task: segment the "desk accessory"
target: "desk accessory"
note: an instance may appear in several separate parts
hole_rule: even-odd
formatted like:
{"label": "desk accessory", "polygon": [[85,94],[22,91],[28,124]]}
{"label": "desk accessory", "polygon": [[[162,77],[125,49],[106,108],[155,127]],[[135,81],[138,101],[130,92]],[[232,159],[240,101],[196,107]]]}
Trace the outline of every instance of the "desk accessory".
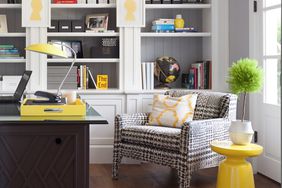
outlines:
{"label": "desk accessory", "polygon": [[[57,56],[65,58],[67,58],[67,54],[63,51],[54,45],[54,44],[58,45],[57,43],[47,43],[49,44],[41,43],[38,44],[33,44],[25,48],[25,50],[26,50],[43,54]],[[46,97],[49,99],[48,102],[57,103],[55,102],[60,102],[62,101],[61,94],[61,89],[64,83],[72,69],[76,61],[77,57],[75,50],[68,46],[61,43],[59,45],[60,45],[68,49],[73,53],[74,57],[71,65],[69,69],[61,83],[58,89],[56,94],[49,93],[44,91],[36,92],[35,95],[41,97]]]}
{"label": "desk accessory", "polygon": [[22,76],[20,81],[15,92],[13,96],[0,96],[0,103],[11,103],[20,102],[20,101],[25,90],[29,80],[32,73],[32,71],[25,71]]}
{"label": "desk accessory", "polygon": [[20,109],[21,116],[85,116],[86,114],[86,104],[80,99],[76,99],[75,103],[69,104],[58,104],[57,102],[53,103],[44,104],[44,102],[42,103],[39,102],[44,100],[41,99],[25,99],[23,103],[21,105],[21,111]]}

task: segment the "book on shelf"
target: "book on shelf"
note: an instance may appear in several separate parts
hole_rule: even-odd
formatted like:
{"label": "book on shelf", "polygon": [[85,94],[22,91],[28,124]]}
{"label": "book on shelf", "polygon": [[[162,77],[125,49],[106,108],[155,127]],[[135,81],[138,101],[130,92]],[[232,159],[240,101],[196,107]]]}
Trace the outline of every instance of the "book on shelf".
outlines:
{"label": "book on shelf", "polygon": [[143,62],[141,63],[142,79],[142,89],[145,90],[153,90],[154,88],[154,72],[155,62]]}
{"label": "book on shelf", "polygon": [[81,90],[92,89],[96,89],[97,87],[97,86],[92,73],[90,69],[90,68],[85,65],[81,65],[77,67],[77,88]]}
{"label": "book on shelf", "polygon": [[0,45],[0,59],[23,59],[23,57],[21,57],[18,49],[13,46],[15,45],[6,44],[8,45],[3,44],[5,45]]}
{"label": "book on shelf", "polygon": [[211,61],[198,61],[198,62],[191,64],[191,68],[189,70],[189,89],[210,89],[212,88],[211,84],[212,76],[212,65]]}

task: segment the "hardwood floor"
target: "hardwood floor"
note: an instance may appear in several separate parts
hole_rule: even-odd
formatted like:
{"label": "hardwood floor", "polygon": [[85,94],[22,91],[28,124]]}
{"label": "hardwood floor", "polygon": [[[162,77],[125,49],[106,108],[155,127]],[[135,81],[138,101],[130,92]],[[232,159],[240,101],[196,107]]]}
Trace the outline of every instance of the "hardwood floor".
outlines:
{"label": "hardwood floor", "polygon": [[[177,175],[176,171],[166,167],[155,165],[150,164],[132,165],[121,165],[119,173],[119,180],[112,180],[111,175],[111,165],[100,165],[90,165],[90,188],[178,188],[177,179]],[[216,188],[216,182],[217,168],[212,168],[199,171],[192,176],[191,188]],[[280,184],[269,179],[264,176],[257,174],[255,176],[255,180],[256,188],[279,188]]]}

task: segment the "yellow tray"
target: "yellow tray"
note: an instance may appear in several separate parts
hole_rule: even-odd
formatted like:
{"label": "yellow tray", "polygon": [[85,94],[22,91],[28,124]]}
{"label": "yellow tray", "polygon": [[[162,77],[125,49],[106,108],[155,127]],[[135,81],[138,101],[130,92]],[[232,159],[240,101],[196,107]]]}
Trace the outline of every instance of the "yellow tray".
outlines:
{"label": "yellow tray", "polygon": [[85,116],[86,114],[86,105],[81,99],[77,99],[75,103],[74,104],[56,105],[26,105],[27,100],[29,100],[30,99],[25,99],[22,104],[21,107],[21,111],[20,109],[21,116]]}

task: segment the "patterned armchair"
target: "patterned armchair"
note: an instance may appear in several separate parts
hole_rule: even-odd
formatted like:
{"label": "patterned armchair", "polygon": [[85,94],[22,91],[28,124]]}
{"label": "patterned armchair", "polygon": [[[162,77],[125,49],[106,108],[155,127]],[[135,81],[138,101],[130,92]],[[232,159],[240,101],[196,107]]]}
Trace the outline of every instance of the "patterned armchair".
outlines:
{"label": "patterned armchair", "polygon": [[194,113],[193,121],[185,123],[181,128],[174,128],[155,126],[147,126],[149,113],[144,113],[117,115],[115,119],[115,132],[113,164],[113,178],[118,179],[118,168],[121,161],[122,157],[126,157],[134,159],[141,160],[171,167],[177,169],[178,173],[180,188],[186,188],[190,186],[191,176],[192,172],[199,169],[208,168],[216,166],[223,158],[219,155],[211,151],[209,144],[213,140],[224,140],[229,139],[228,129],[230,124],[230,120],[236,119],[236,114],[237,96],[231,94],[214,92],[200,91],[175,90],[165,93],[171,96],[177,97],[197,92],[198,96]]}

